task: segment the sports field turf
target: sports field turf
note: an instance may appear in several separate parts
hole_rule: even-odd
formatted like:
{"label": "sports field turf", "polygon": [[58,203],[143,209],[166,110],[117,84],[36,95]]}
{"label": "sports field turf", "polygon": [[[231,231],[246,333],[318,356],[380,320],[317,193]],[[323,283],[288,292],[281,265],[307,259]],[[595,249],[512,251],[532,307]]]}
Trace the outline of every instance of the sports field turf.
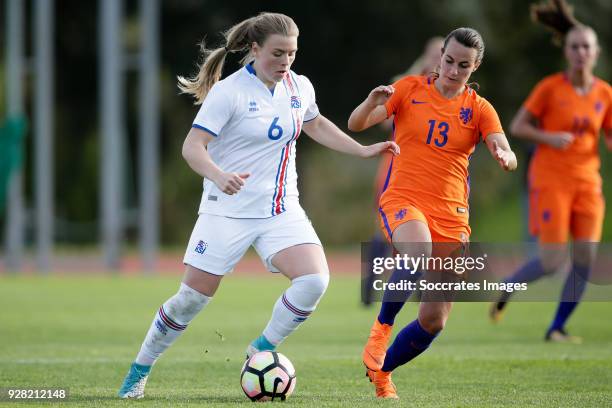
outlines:
{"label": "sports field turf", "polygon": [[[70,389],[69,401],[43,406],[234,406],[241,403],[252,406],[239,387],[239,373],[247,343],[260,332],[266,323],[273,303],[286,285],[284,277],[261,275],[227,277],[213,302],[201,313],[177,342],[157,363],[148,382],[145,399],[140,401],[122,401],[115,398],[118,388],[159,305],[176,291],[179,278],[99,277],[0,277],[0,387],[66,387]],[[297,370],[297,392],[284,404],[314,407],[332,406],[501,407],[539,406],[554,407],[612,406],[612,331],[610,303],[586,303],[580,306],[570,323],[572,333],[583,335],[587,341],[581,345],[544,344],[542,335],[555,306],[550,303],[513,303],[500,326],[491,326],[486,317],[487,304],[457,304],[445,331],[424,355],[396,371],[394,377],[401,401],[377,401],[365,377],[360,357],[361,349],[377,308],[367,309],[358,305],[359,281],[342,274],[333,277],[328,291],[317,312],[278,349],[292,360]],[[415,304],[408,304],[400,315],[396,327],[405,324],[415,317]],[[24,406],[20,404],[0,401],[0,406]]]}

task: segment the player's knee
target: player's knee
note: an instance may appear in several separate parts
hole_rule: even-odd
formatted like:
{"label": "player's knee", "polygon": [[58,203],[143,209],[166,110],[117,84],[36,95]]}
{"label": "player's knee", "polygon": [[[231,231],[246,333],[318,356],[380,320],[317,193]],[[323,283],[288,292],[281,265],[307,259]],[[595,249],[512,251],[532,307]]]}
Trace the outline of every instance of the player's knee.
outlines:
{"label": "player's knee", "polygon": [[443,330],[447,319],[442,316],[430,315],[426,315],[419,318],[419,323],[424,330],[433,335],[437,334]]}
{"label": "player's knee", "polygon": [[181,324],[188,324],[202,309],[210,300],[211,298],[195,290],[183,283],[182,282],[178,292],[164,304],[165,313],[169,314],[174,319]]}
{"label": "player's knee", "polygon": [[558,257],[543,257],[541,260],[542,269],[545,275],[550,275],[554,274],[563,266],[564,260]]}
{"label": "player's knee", "polygon": [[325,273],[319,273],[315,274],[304,275],[303,277],[307,283],[309,291],[314,294],[318,296],[319,298],[323,296],[328,286],[329,282],[329,274]]}
{"label": "player's knee", "polygon": [[310,274],[301,276],[293,279],[292,284],[301,294],[304,299],[305,303],[312,303],[311,307],[315,307],[327,289],[329,282],[329,274],[318,273],[316,274]]}
{"label": "player's knee", "polygon": [[583,242],[574,244],[573,255],[573,263],[581,266],[582,267],[590,267],[596,259],[597,247],[597,243],[589,242]]}

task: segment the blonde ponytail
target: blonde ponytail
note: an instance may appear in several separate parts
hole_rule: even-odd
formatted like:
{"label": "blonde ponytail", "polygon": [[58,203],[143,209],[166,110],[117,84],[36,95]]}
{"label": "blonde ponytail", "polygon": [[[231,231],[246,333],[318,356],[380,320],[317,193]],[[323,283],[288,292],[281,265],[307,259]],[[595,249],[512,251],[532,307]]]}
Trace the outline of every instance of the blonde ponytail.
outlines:
{"label": "blonde ponytail", "polygon": [[220,80],[227,53],[242,52],[247,53],[240,62],[244,65],[252,61],[251,47],[254,42],[262,45],[270,34],[278,34],[286,36],[299,36],[299,31],[294,21],[288,16],[282,14],[265,12],[243,21],[233,26],[223,34],[225,38],[225,46],[212,50],[206,48],[204,40],[200,44],[201,62],[198,66],[198,71],[196,75],[187,78],[182,76],[177,77],[179,90],[183,93],[191,95],[195,98],[195,105],[201,104],[214,84]]}

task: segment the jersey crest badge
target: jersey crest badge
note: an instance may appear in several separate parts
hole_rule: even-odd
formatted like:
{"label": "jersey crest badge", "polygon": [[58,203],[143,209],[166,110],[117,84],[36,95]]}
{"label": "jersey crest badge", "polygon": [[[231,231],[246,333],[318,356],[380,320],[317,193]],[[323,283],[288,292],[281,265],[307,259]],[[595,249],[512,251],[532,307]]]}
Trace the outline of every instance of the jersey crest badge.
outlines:
{"label": "jersey crest badge", "polygon": [[301,107],[301,102],[299,97],[297,96],[291,96],[290,102],[291,104],[291,108],[294,109],[300,109]]}
{"label": "jersey crest badge", "polygon": [[463,124],[467,124],[468,122],[472,120],[473,114],[473,112],[471,108],[466,108],[462,107],[460,110],[459,116],[463,123]]}

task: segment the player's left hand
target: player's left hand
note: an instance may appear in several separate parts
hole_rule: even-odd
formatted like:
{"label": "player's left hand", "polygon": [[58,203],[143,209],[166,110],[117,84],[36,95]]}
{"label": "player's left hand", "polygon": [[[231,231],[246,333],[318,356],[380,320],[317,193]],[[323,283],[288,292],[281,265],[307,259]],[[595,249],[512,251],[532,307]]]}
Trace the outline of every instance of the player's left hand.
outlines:
{"label": "player's left hand", "polygon": [[513,151],[509,150],[507,151],[501,148],[495,140],[493,143],[494,157],[498,162],[503,169],[507,171],[514,171],[517,167],[517,160],[515,155]]}
{"label": "player's left hand", "polygon": [[390,152],[395,156],[400,154],[400,148],[395,142],[391,141],[387,141],[385,142],[378,143],[368,146],[364,146],[361,153],[361,157],[368,158],[376,156],[386,152]]}

